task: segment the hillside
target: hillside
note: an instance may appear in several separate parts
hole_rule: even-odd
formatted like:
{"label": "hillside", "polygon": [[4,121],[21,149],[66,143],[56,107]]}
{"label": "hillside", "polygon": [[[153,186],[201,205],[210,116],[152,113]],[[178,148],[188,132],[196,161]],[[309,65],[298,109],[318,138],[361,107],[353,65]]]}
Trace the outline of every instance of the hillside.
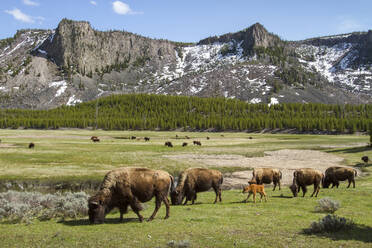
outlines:
{"label": "hillside", "polygon": [[[363,132],[369,130],[372,123],[372,105],[336,105],[292,103],[271,105],[263,104],[251,104],[237,99],[215,98],[206,98],[179,96],[147,95],[142,94],[128,94],[124,95],[113,95],[89,102],[83,103],[68,107],[64,106],[49,110],[32,110],[8,109],[0,112],[0,128],[27,128],[54,129],[66,127],[71,128],[101,128],[107,130],[170,130],[201,131],[272,131],[291,130],[291,132],[322,133],[353,133],[358,131]],[[98,114],[96,119],[96,110]]]}
{"label": "hillside", "polygon": [[242,31],[206,38],[195,44],[152,39],[124,31],[108,31],[104,32],[93,29],[88,22],[63,19],[55,30],[20,30],[14,37],[0,41],[0,106],[7,108],[49,109],[63,105],[70,105],[91,100],[101,96],[114,94],[141,93],[209,97],[219,97],[234,98],[253,103],[312,102],[338,104],[359,104],[371,102],[372,65],[372,31],[317,38],[301,41],[290,42],[281,40],[277,35],[269,33],[259,22]]}

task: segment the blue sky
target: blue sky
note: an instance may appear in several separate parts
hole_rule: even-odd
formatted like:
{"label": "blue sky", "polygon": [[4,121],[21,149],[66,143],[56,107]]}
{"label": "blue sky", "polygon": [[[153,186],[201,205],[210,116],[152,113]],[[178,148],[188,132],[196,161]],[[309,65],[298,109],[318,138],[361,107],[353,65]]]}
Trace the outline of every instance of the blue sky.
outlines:
{"label": "blue sky", "polygon": [[372,29],[372,0],[313,0],[309,1],[293,0],[263,0],[259,1],[245,0],[187,0],[182,1],[174,0],[78,0],[0,0],[0,39],[13,36],[18,29],[31,28],[52,29],[56,28],[60,20],[64,17],[75,20],[85,20],[90,22],[94,28],[102,31],[111,29],[124,30],[153,38],[162,38],[177,41],[185,41],[195,42],[209,36],[238,31],[258,22],[262,24],[271,32],[277,34],[282,38],[288,40],[297,40],[320,36]]}

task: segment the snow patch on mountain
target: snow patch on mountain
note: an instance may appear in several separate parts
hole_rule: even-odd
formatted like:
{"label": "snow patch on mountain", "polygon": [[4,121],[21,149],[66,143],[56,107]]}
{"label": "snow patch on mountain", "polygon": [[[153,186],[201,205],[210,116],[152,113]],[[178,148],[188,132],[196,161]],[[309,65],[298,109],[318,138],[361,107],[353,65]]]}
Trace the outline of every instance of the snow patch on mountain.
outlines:
{"label": "snow patch on mountain", "polygon": [[58,81],[49,83],[49,87],[52,87],[57,88],[57,93],[56,91],[55,97],[58,97],[64,93],[67,88],[67,84],[66,81],[62,80],[64,81]]}

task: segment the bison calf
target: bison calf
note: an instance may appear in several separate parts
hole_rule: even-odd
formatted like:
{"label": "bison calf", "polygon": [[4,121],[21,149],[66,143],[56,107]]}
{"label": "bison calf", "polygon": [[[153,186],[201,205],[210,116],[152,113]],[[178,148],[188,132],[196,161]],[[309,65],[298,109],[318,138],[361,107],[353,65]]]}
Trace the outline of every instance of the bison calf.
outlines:
{"label": "bison calf", "polygon": [[140,203],[150,201],[155,195],[155,209],[148,221],[151,221],[157,213],[161,205],[161,201],[165,203],[166,209],[166,214],[165,219],[169,217],[169,203],[168,199],[169,189],[174,187],[174,178],[166,172],[161,170],[153,170],[145,168],[120,168],[111,171],[106,174],[100,188],[100,191],[93,196],[89,198],[88,203],[89,211],[88,209],[89,220],[91,224],[99,224],[103,223],[106,215],[115,207],[119,208],[120,212],[120,220],[123,221],[123,214],[127,212],[128,205],[137,215],[140,221],[143,222],[143,217],[139,212],[142,208]]}
{"label": "bison calf", "polygon": [[332,189],[335,185],[338,189],[339,185],[339,181],[343,181],[348,180],[348,184],[347,188],[349,188],[352,181],[353,184],[353,188],[355,188],[355,176],[357,176],[357,171],[351,168],[341,167],[329,167],[325,172],[325,174],[323,182],[322,181],[323,188],[328,188],[332,182]]}
{"label": "bison calf", "polygon": [[318,194],[320,189],[320,184],[322,181],[324,177],[323,173],[321,171],[309,168],[305,168],[303,169],[299,169],[295,170],[293,176],[294,176],[292,186],[291,184],[290,188],[294,196],[296,198],[301,188],[303,192],[303,197],[304,197],[307,191],[307,190],[306,186],[314,184],[314,190],[311,196],[312,198],[315,195],[316,198]]}
{"label": "bison calf", "polygon": [[265,203],[267,200],[267,196],[264,190],[264,185],[251,184],[243,188],[242,194],[243,193],[248,193],[248,196],[244,202],[248,202],[249,197],[253,194],[253,200],[255,204],[256,202],[256,194],[257,192],[260,193],[261,196],[260,201],[262,201],[262,199],[263,195],[265,199]]}
{"label": "bison calf", "polygon": [[171,200],[173,205],[178,205],[182,204],[183,199],[186,198],[184,205],[186,205],[189,200],[191,200],[193,205],[197,197],[197,193],[206,191],[213,187],[216,195],[214,203],[219,199],[220,203],[222,201],[221,196],[221,185],[223,182],[223,177],[221,172],[216,170],[207,169],[201,168],[189,168],[184,171],[180,174],[178,184],[175,190],[171,192]]}

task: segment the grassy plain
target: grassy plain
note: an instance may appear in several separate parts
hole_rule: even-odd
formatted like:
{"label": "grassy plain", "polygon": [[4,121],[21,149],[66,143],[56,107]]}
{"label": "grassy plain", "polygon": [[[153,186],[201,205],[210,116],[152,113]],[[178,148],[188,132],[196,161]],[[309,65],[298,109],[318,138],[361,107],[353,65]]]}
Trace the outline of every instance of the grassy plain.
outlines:
{"label": "grassy plain", "polygon": [[[327,196],[340,201],[341,207],[336,214],[353,220],[357,224],[354,229],[333,234],[309,235],[303,233],[303,228],[308,228],[313,221],[317,221],[326,214],[314,212],[317,202],[317,198],[304,197],[292,198],[288,188],[273,192],[267,187],[269,201],[255,204],[240,202],[247,197],[236,190],[223,191],[223,202],[213,205],[214,193],[210,192],[198,194],[197,204],[190,206],[171,206],[171,217],[164,221],[165,209],[163,205],[153,222],[139,223],[132,211],[127,214],[125,223],[118,223],[119,213],[109,214],[105,225],[89,225],[86,218],[71,220],[34,221],[30,224],[10,224],[5,221],[0,222],[0,247],[167,247],[170,241],[178,242],[183,241],[191,247],[372,247],[372,204],[370,200],[372,193],[372,184],[371,167],[363,168],[364,176],[358,179],[356,189],[347,189],[343,182],[339,189],[321,189],[318,199]],[[47,178],[52,180],[101,178],[106,171],[121,166],[141,166],[164,169],[174,174],[185,168],[198,165],[191,161],[171,160],[166,156],[181,154],[229,155],[233,154],[249,157],[262,156],[265,151],[288,149],[319,150],[344,158],[343,165],[359,165],[362,154],[372,157],[372,151],[366,148],[368,136],[346,135],[335,136],[307,135],[227,133],[135,132],[72,130],[41,131],[37,130],[0,130],[0,175],[2,179],[32,179]],[[143,215],[148,217],[154,209],[154,202],[147,202]],[[150,137],[150,142],[126,139],[132,135],[138,137]],[[101,138],[101,143],[92,143],[89,138],[95,134]],[[201,147],[191,145],[192,140],[199,140],[203,143]],[[173,148],[164,147],[164,142],[169,140],[174,144]],[[34,150],[26,148],[29,142],[33,142],[37,145]],[[188,136],[192,139],[176,139],[176,134],[180,137]],[[188,142],[189,146],[181,147],[182,142]],[[240,170],[238,164],[232,170]],[[227,171],[232,168],[220,168]]]}

